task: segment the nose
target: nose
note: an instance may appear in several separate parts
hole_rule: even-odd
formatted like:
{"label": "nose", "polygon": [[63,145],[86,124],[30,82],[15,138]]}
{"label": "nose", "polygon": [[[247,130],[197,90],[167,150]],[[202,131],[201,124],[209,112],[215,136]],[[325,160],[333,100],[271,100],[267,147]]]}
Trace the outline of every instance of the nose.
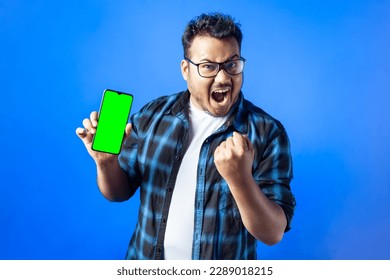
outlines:
{"label": "nose", "polygon": [[227,82],[228,80],[229,82],[231,78],[230,76],[226,71],[225,69],[221,68],[220,68],[217,74],[214,79],[216,83],[217,82],[223,84]]}

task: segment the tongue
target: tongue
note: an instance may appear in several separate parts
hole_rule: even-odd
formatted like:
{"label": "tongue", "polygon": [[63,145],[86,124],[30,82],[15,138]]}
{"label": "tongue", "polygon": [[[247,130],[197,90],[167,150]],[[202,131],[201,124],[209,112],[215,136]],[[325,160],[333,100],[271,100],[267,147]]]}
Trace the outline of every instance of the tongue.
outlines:
{"label": "tongue", "polygon": [[224,99],[224,93],[217,92],[213,92],[212,95],[213,99],[218,102],[222,102]]}

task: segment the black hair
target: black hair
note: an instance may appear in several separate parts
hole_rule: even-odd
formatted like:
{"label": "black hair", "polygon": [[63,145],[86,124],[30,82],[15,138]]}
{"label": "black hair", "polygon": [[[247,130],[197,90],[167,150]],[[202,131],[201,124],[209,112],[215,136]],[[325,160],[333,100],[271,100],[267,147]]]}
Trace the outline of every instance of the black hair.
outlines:
{"label": "black hair", "polygon": [[185,57],[189,56],[188,52],[195,37],[198,36],[210,36],[218,39],[222,39],[230,37],[234,37],[237,41],[241,51],[242,34],[239,23],[235,22],[233,18],[229,15],[224,14],[220,13],[211,13],[209,14],[202,14],[192,20],[188,23],[182,36],[182,43]]}

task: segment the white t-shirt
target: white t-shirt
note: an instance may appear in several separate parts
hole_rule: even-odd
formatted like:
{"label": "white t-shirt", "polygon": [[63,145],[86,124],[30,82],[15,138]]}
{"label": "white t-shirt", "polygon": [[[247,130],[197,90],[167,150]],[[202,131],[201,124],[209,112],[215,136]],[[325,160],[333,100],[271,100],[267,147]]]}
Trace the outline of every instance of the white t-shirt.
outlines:
{"label": "white t-shirt", "polygon": [[189,110],[190,130],[190,144],[182,160],[178,173],[173,193],[168,217],[164,242],[164,253],[165,259],[177,260],[180,259],[191,259],[192,253],[193,234],[194,226],[194,210],[197,175],[198,160],[201,147],[206,138],[209,136],[224,124],[228,117],[215,117],[197,108],[190,102]]}

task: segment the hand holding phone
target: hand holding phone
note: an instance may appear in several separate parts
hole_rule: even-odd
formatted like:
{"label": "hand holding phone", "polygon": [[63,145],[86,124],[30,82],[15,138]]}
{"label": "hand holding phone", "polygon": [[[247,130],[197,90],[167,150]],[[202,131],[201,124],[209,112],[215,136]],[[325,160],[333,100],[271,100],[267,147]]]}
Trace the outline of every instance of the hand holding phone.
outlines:
{"label": "hand holding phone", "polygon": [[85,129],[79,128],[76,131],[77,135],[81,138],[92,157],[96,160],[97,154],[96,152],[102,152],[108,155],[111,154],[116,155],[120,152],[125,133],[129,134],[131,129],[131,125],[127,123],[133,99],[132,95],[127,93],[111,90],[104,90],[99,113],[99,116],[97,112],[92,112],[89,119],[84,119],[83,124]]}

